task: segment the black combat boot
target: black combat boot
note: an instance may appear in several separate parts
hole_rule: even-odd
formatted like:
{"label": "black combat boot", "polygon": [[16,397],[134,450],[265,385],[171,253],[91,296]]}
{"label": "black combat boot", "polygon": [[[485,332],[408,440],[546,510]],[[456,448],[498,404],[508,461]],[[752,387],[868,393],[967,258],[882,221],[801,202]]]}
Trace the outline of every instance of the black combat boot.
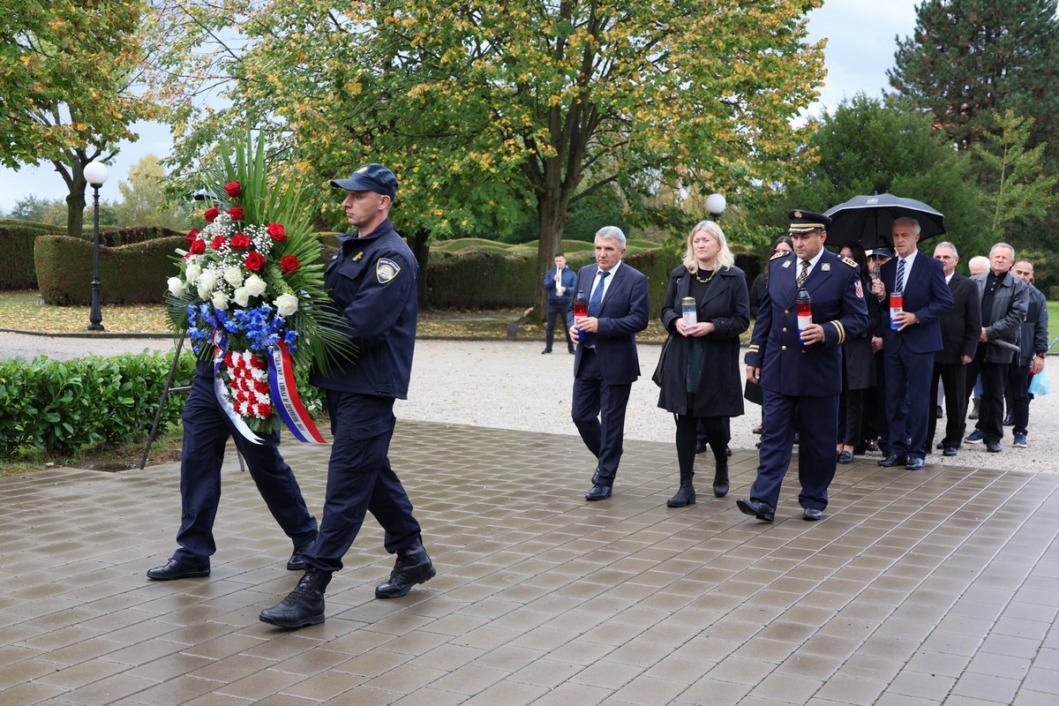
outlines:
{"label": "black combat boot", "polygon": [[294,629],[321,623],[325,621],[325,612],[324,591],[331,579],[331,572],[321,571],[310,565],[294,590],[278,604],[262,611],[259,617],[261,621],[284,628]]}
{"label": "black combat boot", "polygon": [[386,599],[401,597],[407,594],[414,585],[423,583],[436,576],[436,571],[422,543],[421,537],[417,537],[413,543],[397,552],[397,559],[388,581],[376,587],[375,594],[377,598]]}
{"label": "black combat boot", "polygon": [[719,453],[715,453],[715,476],[713,482],[713,489],[715,497],[721,498],[726,496],[729,491],[729,482],[727,456],[726,450]]}
{"label": "black combat boot", "polygon": [[696,495],[693,483],[694,471],[686,473],[681,472],[680,477],[680,485],[677,492],[667,502],[667,506],[671,508],[677,508],[695,504],[696,502]]}

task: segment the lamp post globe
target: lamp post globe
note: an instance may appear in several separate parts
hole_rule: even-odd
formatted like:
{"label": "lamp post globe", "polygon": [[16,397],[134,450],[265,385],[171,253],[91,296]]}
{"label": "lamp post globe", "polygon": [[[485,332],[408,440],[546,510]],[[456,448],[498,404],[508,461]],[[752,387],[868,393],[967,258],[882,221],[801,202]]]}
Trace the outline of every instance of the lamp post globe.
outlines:
{"label": "lamp post globe", "polygon": [[106,180],[107,176],[107,167],[100,162],[94,161],[84,166],[83,173],[86,180],[92,187],[94,192],[93,229],[93,272],[91,285],[92,293],[90,316],[90,322],[87,328],[91,331],[104,331],[100,302],[99,246],[99,189]]}
{"label": "lamp post globe", "polygon": [[706,207],[709,212],[715,219],[719,219],[727,206],[727,202],[724,196],[718,193],[712,193],[706,200]]}

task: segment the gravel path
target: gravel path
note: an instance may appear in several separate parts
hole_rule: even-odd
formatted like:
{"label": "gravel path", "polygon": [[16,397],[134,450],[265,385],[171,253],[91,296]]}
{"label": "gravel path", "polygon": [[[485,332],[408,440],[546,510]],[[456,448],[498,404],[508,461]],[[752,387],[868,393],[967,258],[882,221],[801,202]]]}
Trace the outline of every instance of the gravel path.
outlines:
{"label": "gravel path", "polygon": [[[557,346],[554,354],[541,355],[542,342],[419,340],[417,344],[409,400],[397,402],[397,418],[520,430],[577,435],[569,416],[573,357]],[[945,458],[936,453],[928,457],[928,464],[1040,472],[1059,472],[1059,434],[1055,433],[1059,412],[1059,393],[1034,400],[1030,407],[1029,449],[1012,448],[1010,428],[1006,428],[1001,454],[986,453],[981,445],[965,445],[956,458]],[[39,336],[0,332],[0,357],[47,355],[56,358],[72,358],[92,352],[109,355],[147,350],[173,350],[172,339],[99,338]],[[672,416],[657,407],[657,388],[650,380],[661,346],[641,344],[639,348],[643,376],[633,387],[626,420],[626,438],[670,443],[674,440]],[[753,449],[758,437],[750,432],[759,419],[758,406],[747,404],[747,414],[732,420],[732,448]],[[1056,356],[1050,356],[1046,365],[1051,378],[1059,380],[1059,363]]]}

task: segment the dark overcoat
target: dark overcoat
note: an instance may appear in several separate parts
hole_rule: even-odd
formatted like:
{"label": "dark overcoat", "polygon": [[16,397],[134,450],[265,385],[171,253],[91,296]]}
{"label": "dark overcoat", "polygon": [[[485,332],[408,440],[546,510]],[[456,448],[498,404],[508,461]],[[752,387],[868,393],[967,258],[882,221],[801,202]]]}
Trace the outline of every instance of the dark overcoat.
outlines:
{"label": "dark overcoat", "polygon": [[[870,389],[876,386],[876,376],[875,355],[871,345],[871,336],[881,323],[882,315],[882,306],[874,296],[866,296],[865,300],[870,321],[870,329],[858,337],[847,337],[842,346],[847,389],[854,390]],[[862,287],[866,291],[870,286],[862,280]]]}
{"label": "dark overcoat", "polygon": [[[739,367],[740,335],[748,329],[750,312],[745,272],[734,266],[728,269],[719,269],[696,305],[699,322],[712,322],[717,330],[702,338],[703,348],[699,378],[694,397],[696,407],[689,413],[697,417],[742,415],[744,411],[742,385]],[[689,339],[676,332],[676,320],[682,317],[681,300],[689,295],[693,276],[682,264],[672,271],[661,315],[662,324],[671,335],[661,363],[662,374],[658,406],[676,414],[689,415],[687,407],[687,368]]]}

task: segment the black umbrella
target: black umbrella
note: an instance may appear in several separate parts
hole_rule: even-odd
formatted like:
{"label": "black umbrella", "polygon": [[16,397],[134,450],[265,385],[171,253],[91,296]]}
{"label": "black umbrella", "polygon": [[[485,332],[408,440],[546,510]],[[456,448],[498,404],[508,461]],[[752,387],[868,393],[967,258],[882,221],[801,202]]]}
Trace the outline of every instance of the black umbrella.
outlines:
{"label": "black umbrella", "polygon": [[924,239],[945,233],[943,213],[918,200],[886,194],[858,195],[826,211],[825,215],[833,220],[827,228],[827,244],[835,246],[859,242],[864,249],[892,246],[891,232],[894,220],[903,217],[914,217],[921,225],[920,239]]}

